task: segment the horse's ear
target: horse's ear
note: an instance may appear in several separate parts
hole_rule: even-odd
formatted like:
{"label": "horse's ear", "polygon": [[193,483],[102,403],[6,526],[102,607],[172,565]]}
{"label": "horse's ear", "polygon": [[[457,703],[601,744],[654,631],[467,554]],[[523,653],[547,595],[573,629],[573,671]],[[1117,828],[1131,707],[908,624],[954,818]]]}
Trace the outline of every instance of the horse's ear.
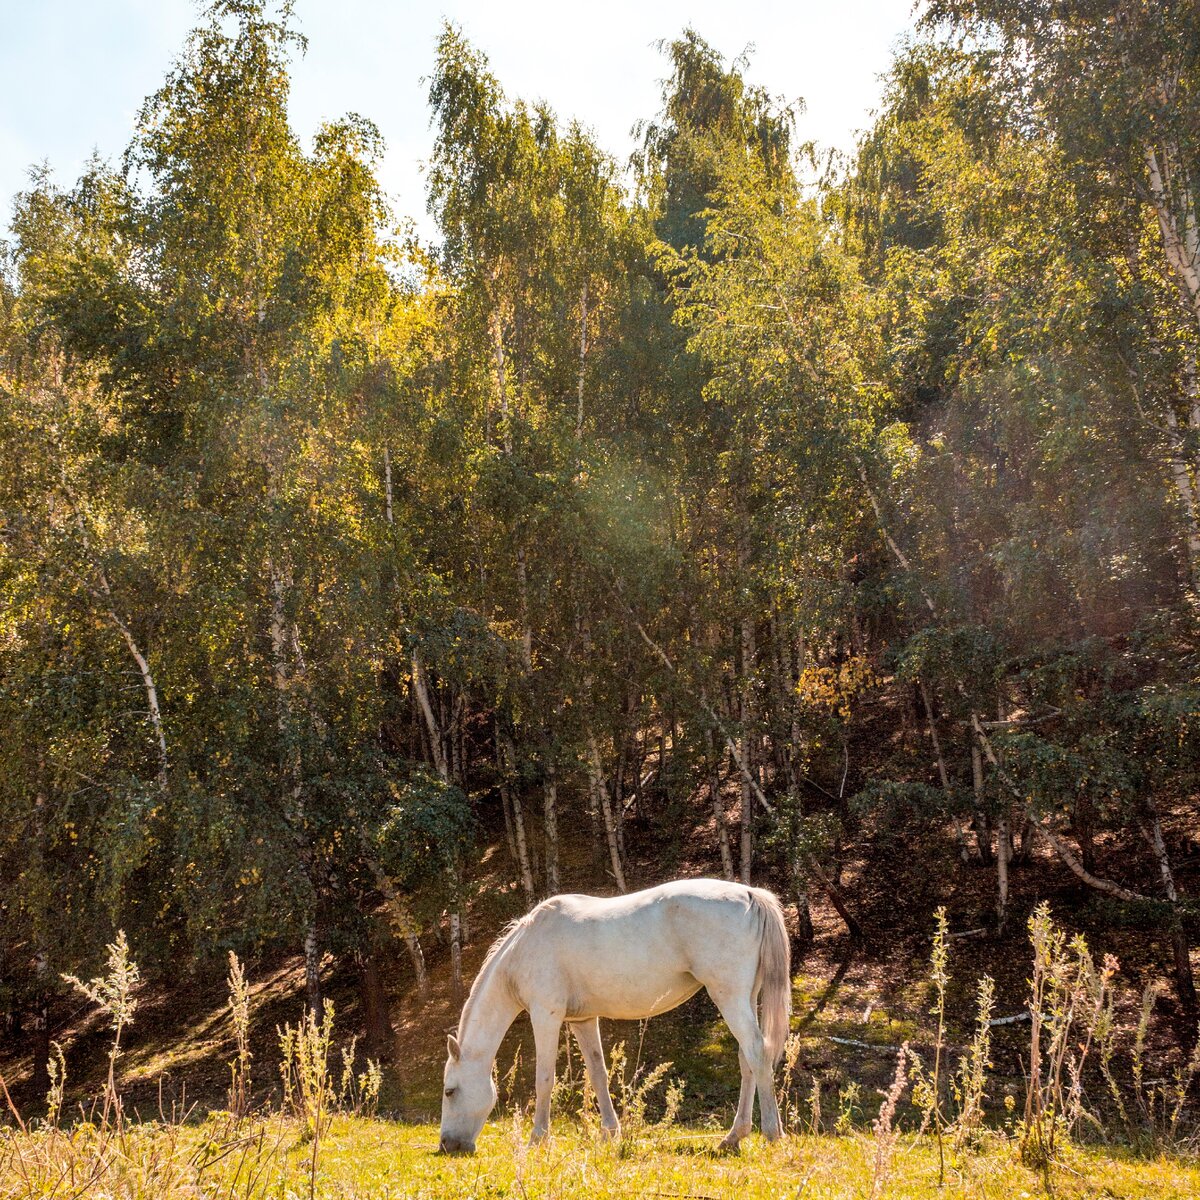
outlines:
{"label": "horse's ear", "polygon": [[447,1047],[449,1055],[452,1060],[457,1061],[460,1057],[460,1049],[458,1041],[454,1035],[448,1035],[447,1040]]}

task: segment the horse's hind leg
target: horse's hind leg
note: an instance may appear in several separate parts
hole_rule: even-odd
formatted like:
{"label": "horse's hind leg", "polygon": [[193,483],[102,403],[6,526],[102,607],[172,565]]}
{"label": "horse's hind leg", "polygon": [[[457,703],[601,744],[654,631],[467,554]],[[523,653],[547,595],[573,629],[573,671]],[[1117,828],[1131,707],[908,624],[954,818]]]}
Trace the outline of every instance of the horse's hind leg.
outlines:
{"label": "horse's hind leg", "polygon": [[[751,1127],[751,1087],[757,1087],[762,1133],[771,1142],[781,1137],[781,1124],[774,1088],[774,1072],[749,993],[735,995],[709,988],[710,993],[739,1045],[739,1061],[742,1065],[742,1086],[737,1117],[733,1127],[722,1144],[726,1148],[734,1148]],[[746,1064],[750,1067],[751,1080],[747,1081]]]}
{"label": "horse's hind leg", "polygon": [[549,1130],[551,1099],[555,1076],[559,1035],[563,1015],[542,1010],[530,1010],[530,1017],[533,1028],[536,1052],[536,1070],[535,1074],[536,1096],[534,1122],[530,1143],[538,1143],[545,1139]]}
{"label": "horse's hind leg", "polygon": [[751,1132],[753,1117],[753,1102],[755,1090],[753,1072],[745,1053],[739,1048],[738,1054],[741,1077],[738,1105],[732,1128],[719,1145],[720,1149],[736,1149],[742,1139]]}
{"label": "horse's hind leg", "polygon": [[578,1043],[585,1062],[589,1080],[597,1098],[603,1129],[606,1135],[615,1138],[620,1136],[620,1124],[611,1099],[598,1019],[594,1018],[588,1021],[571,1022],[570,1026]]}

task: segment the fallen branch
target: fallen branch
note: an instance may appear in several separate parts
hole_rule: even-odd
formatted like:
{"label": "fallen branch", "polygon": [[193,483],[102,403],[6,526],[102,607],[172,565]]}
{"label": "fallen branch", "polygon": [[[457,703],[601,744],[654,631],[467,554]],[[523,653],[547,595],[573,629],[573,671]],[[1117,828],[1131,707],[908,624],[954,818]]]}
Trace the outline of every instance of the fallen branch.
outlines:
{"label": "fallen branch", "polygon": [[985,729],[1004,729],[1025,727],[1042,723],[1062,714],[1062,710],[1058,708],[1051,708],[1050,710],[1037,716],[1027,714],[1014,716],[1010,718],[979,722],[981,727]]}
{"label": "fallen branch", "polygon": [[893,1056],[900,1051],[901,1046],[874,1043],[831,1035],[826,1035],[828,1040],[837,1044],[857,1049],[882,1052]]}
{"label": "fallen branch", "polygon": [[1003,1026],[1031,1020],[1031,1013],[1027,1010],[1010,1016],[990,1019],[986,1024],[991,1027]]}

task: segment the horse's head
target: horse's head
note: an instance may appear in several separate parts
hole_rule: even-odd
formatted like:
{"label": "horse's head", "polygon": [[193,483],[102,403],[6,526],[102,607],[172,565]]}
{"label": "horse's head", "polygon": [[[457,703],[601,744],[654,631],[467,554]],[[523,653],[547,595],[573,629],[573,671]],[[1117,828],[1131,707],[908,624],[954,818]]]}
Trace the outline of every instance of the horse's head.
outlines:
{"label": "horse's head", "polygon": [[491,1063],[462,1056],[457,1038],[451,1035],[447,1039],[448,1057],[445,1066],[439,1150],[444,1153],[474,1153],[476,1140],[498,1096],[492,1077]]}

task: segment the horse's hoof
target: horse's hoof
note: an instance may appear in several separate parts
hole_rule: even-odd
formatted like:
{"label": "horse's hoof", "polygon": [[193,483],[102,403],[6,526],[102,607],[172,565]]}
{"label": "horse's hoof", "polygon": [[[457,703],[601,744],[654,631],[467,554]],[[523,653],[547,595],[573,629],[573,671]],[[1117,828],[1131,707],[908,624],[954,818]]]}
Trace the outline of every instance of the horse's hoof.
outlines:
{"label": "horse's hoof", "polygon": [[618,1124],[614,1126],[604,1126],[601,1130],[601,1138],[605,1140],[619,1140],[621,1135],[621,1126]]}
{"label": "horse's hoof", "polygon": [[739,1150],[740,1141],[740,1137],[736,1136],[731,1132],[725,1136],[718,1145],[718,1150],[732,1152]]}

